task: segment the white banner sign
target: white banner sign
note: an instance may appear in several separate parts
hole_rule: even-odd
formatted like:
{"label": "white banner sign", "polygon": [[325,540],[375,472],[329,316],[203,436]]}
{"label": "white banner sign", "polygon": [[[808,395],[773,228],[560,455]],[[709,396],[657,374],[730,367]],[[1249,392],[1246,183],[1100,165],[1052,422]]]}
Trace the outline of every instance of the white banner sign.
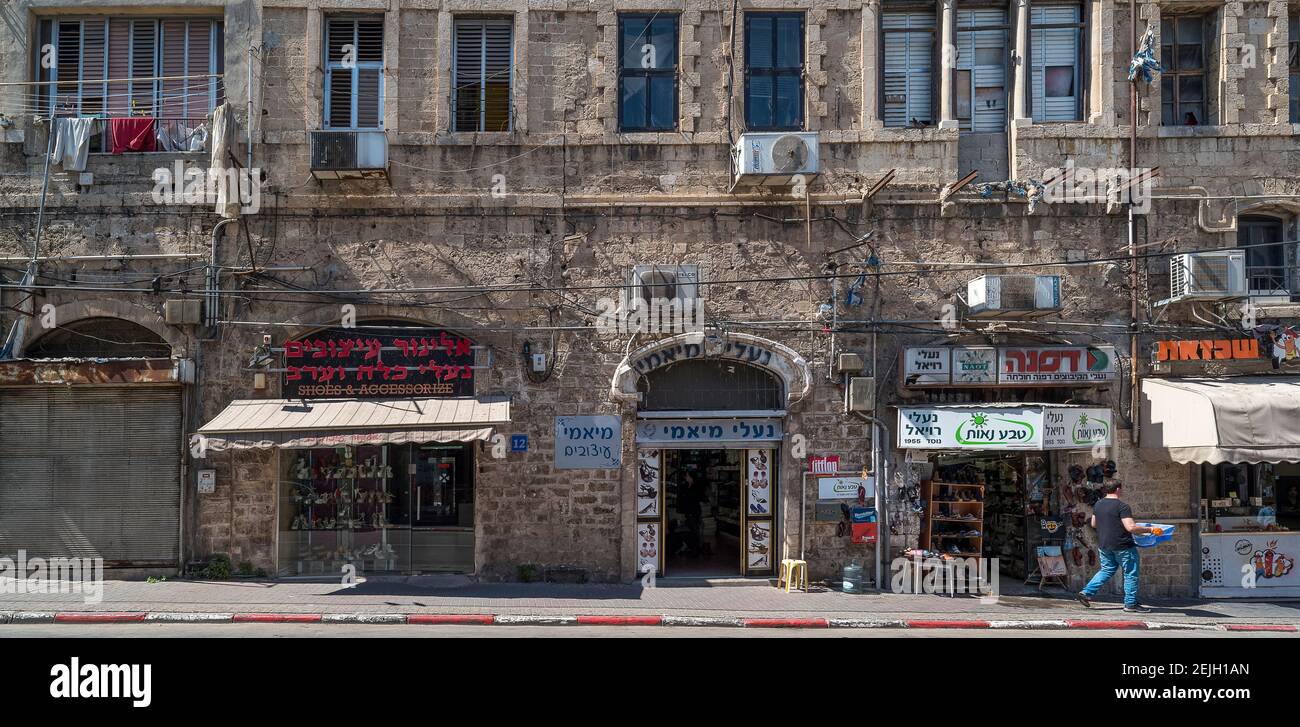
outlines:
{"label": "white banner sign", "polygon": [[874,477],[818,477],[818,499],[854,499],[858,497],[860,487],[865,488],[865,497],[867,501],[873,502],[875,497],[875,488]]}
{"label": "white banner sign", "polygon": [[899,417],[898,447],[906,449],[965,449],[1020,450],[1084,449],[1113,444],[1113,426],[1111,410],[1104,408],[1070,407],[976,407],[934,407],[900,408]]}

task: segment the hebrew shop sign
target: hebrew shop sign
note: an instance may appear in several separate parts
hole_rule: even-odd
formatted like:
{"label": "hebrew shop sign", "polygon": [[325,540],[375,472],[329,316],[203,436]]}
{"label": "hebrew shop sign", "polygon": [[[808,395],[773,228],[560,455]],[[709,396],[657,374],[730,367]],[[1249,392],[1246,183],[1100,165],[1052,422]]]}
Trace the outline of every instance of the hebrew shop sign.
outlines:
{"label": "hebrew shop sign", "polygon": [[1106,408],[1037,406],[1033,407],[908,407],[899,409],[898,446],[905,449],[960,449],[1027,450],[1089,449],[1097,445],[1111,445],[1113,441],[1112,411]]}
{"label": "hebrew shop sign", "polygon": [[1101,384],[1117,380],[1114,346],[1008,346],[1004,347],[954,346],[907,347],[903,353],[904,386],[911,387],[954,386],[1040,386]]}
{"label": "hebrew shop sign", "polygon": [[474,394],[474,353],[471,340],[446,331],[431,329],[341,329],[320,332],[298,340],[286,341],[284,349],[283,397],[288,398],[359,398],[469,396]]}

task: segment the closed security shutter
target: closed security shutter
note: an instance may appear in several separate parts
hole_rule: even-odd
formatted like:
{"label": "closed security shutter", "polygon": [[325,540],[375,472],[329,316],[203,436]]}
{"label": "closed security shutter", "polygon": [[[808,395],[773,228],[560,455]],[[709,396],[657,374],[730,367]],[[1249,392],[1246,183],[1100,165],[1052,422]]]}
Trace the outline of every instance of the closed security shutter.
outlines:
{"label": "closed security shutter", "polygon": [[924,125],[933,124],[931,105],[935,18],[933,12],[925,13],[886,13],[883,18],[884,38],[884,120],[887,127],[909,127],[914,120]]}
{"label": "closed security shutter", "polygon": [[1037,121],[1068,121],[1079,120],[1078,102],[1080,90],[1079,63],[1079,29],[1074,27],[1062,28],[1044,28],[1032,26],[1063,24],[1075,24],[1080,22],[1080,8],[1076,6],[1048,6],[1031,8],[1031,103],[1033,119]]}
{"label": "closed security shutter", "polygon": [[455,131],[501,132],[511,130],[510,101],[513,52],[512,47],[513,20],[506,18],[460,18],[455,21],[454,44],[454,73],[455,87],[453,97]]}
{"label": "closed security shutter", "polygon": [[181,390],[174,388],[129,387],[0,389],[0,556],[14,556],[20,548],[30,557],[101,557],[107,565],[176,565],[179,559]]}
{"label": "closed security shutter", "polygon": [[1002,10],[968,10],[958,12],[958,27],[973,27],[977,29],[957,33],[958,60],[957,64],[959,84],[969,82],[970,118],[962,120],[961,129],[984,133],[1005,131],[1006,126],[1006,68],[1008,31],[1004,28],[980,29],[990,26],[1006,26],[1007,14]]}

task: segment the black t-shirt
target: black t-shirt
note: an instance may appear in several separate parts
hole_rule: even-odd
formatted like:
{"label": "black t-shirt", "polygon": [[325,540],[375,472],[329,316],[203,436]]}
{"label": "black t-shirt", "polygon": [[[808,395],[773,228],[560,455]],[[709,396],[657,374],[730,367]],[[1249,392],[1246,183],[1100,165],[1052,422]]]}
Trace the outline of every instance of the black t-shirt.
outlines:
{"label": "black t-shirt", "polygon": [[1122,519],[1133,517],[1132,510],[1128,504],[1116,498],[1102,498],[1094,505],[1094,515],[1096,519],[1096,528],[1098,536],[1098,548],[1105,550],[1122,550],[1135,547],[1135,542],[1124,526]]}

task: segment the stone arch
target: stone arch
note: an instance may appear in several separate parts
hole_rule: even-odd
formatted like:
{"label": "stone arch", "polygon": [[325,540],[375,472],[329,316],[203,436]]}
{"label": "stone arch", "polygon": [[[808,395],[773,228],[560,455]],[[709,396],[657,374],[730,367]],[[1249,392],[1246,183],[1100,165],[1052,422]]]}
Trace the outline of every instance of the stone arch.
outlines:
{"label": "stone arch", "polygon": [[[55,306],[53,313],[56,327],[94,318],[110,318],[124,320],[144,328],[155,335],[171,348],[171,357],[182,358],[189,355],[188,339],[179,329],[164,324],[159,313],[153,306],[119,300],[108,300],[95,299],[74,301]],[[39,339],[50,332],[39,325],[42,313],[39,307],[36,313],[36,323],[27,326],[23,347],[24,351]]]}
{"label": "stone arch", "polygon": [[749,334],[714,332],[705,333],[693,332],[664,338],[630,352],[619,364],[611,382],[610,396],[613,400],[635,403],[642,399],[637,385],[640,378],[651,371],[676,362],[699,359],[733,360],[768,371],[781,381],[788,405],[798,402],[808,394],[812,385],[812,371],[806,360],[791,348],[771,340]]}

